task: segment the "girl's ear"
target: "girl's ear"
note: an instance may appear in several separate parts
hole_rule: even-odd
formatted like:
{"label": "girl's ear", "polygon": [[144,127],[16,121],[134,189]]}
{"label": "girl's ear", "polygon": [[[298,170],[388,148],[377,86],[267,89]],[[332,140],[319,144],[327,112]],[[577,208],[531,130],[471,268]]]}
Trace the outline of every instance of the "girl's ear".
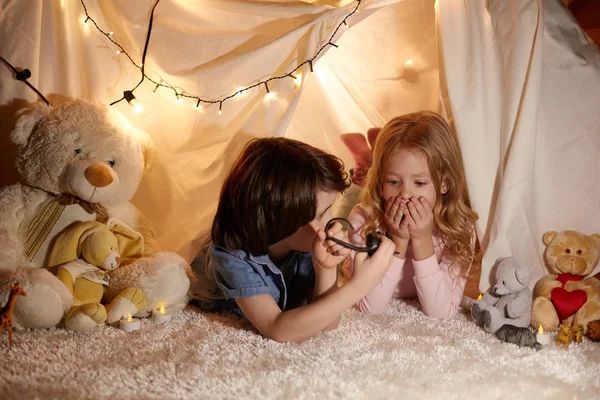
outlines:
{"label": "girl's ear", "polygon": [[443,177],[441,186],[440,190],[441,194],[445,194],[448,192],[449,188],[449,183],[447,178],[445,177]]}

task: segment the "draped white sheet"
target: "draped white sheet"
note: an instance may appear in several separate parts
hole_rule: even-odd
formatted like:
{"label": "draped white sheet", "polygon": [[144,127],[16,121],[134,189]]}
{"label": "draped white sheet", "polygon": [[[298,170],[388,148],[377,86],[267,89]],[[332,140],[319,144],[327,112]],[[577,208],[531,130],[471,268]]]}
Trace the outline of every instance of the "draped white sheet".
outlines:
{"label": "draped white sheet", "polygon": [[544,268],[542,234],[547,231],[573,229],[588,234],[600,232],[600,116],[600,54],[593,43],[587,40],[569,11],[557,0],[496,0],[468,2],[468,9],[462,0],[440,1],[440,23],[449,105],[460,138],[473,205],[480,215],[478,228],[485,250],[480,287],[483,291],[489,287],[489,270],[498,256],[518,255],[533,269],[532,284],[548,271]]}
{"label": "draped white sheet", "polygon": [[[462,145],[472,203],[481,217],[477,227],[486,249],[481,290],[488,288],[487,273],[497,256],[516,254],[531,264],[537,277],[543,274],[541,235],[547,230],[572,228],[587,233],[600,231],[600,197],[598,149],[600,57],[558,0],[498,0],[482,1],[439,0],[437,39],[434,0],[363,0],[359,10],[333,40],[342,48],[326,47],[310,75],[308,65],[301,72],[301,86],[289,78],[268,84],[277,97],[268,100],[263,85],[224,103],[222,116],[215,105],[197,110],[193,99],[178,103],[172,91],[162,88],[152,95],[154,85],[146,80],[134,94],[145,106],[145,116],[136,115],[124,101],[115,106],[137,127],[151,133],[158,151],[158,159],[133,200],[152,221],[162,246],[191,260],[198,246],[193,241],[209,227],[222,181],[237,153],[250,137],[283,135],[303,140],[339,155],[350,169],[353,160],[338,138],[342,132],[362,132],[399,114],[424,109],[441,111],[440,80],[444,107],[454,122]],[[346,15],[356,7],[356,1],[163,0],[157,5],[145,72],[204,99],[219,99],[267,77],[284,73],[315,54]],[[32,82],[56,104],[71,96],[111,103],[139,81],[139,70],[89,23],[82,24],[83,9],[79,1],[0,0],[0,54],[15,65],[32,70]],[[152,1],[87,0],[88,11],[102,29],[114,32],[114,37],[138,63],[141,59]],[[10,168],[14,149],[6,140],[16,109],[37,98],[3,66],[0,70],[0,146],[3,183],[12,183]]]}

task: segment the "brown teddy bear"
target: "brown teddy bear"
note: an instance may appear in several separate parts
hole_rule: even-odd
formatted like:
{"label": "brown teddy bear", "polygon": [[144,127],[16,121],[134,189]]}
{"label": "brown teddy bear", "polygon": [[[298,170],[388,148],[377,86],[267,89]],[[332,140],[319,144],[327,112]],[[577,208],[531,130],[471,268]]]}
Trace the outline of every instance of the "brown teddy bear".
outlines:
{"label": "brown teddy bear", "polygon": [[550,274],[539,279],[533,290],[533,300],[531,319],[531,326],[536,329],[541,325],[547,331],[555,331],[561,323],[570,326],[574,324],[582,325],[587,332],[588,322],[600,319],[600,280],[590,276],[596,265],[600,256],[600,234],[585,235],[575,231],[566,230],[561,232],[551,231],[544,234],[543,239],[546,246],[545,257]]}

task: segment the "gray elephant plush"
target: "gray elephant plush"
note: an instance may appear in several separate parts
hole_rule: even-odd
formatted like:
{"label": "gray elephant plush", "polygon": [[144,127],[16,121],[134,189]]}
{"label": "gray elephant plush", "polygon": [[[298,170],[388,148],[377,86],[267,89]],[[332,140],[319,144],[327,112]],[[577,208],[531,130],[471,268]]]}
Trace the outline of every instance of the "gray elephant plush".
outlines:
{"label": "gray elephant plush", "polygon": [[474,303],[472,309],[472,317],[476,324],[484,327],[487,332],[493,334],[503,325],[507,324],[519,327],[529,327],[531,312],[532,296],[529,287],[530,269],[524,265],[515,257],[507,257],[496,260],[496,276],[495,285],[484,294],[482,298]]}

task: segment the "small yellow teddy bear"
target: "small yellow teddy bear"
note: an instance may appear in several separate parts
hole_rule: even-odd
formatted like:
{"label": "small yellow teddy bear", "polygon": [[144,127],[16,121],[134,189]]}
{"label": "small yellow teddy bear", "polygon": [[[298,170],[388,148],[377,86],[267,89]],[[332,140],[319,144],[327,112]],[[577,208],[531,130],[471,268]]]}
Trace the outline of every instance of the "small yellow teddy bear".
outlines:
{"label": "small yellow teddy bear", "polygon": [[95,221],[84,221],[72,223],[57,236],[49,255],[49,266],[56,269],[56,274],[72,293],[74,298],[74,304],[65,317],[65,328],[75,331],[85,331],[105,322],[114,323],[129,313],[133,315],[146,306],[146,299],[142,291],[136,288],[126,288],[106,306],[101,303],[105,288],[110,284],[110,271],[115,269],[127,258],[141,257],[143,250],[143,236],[119,220],[111,219],[105,224]]}

